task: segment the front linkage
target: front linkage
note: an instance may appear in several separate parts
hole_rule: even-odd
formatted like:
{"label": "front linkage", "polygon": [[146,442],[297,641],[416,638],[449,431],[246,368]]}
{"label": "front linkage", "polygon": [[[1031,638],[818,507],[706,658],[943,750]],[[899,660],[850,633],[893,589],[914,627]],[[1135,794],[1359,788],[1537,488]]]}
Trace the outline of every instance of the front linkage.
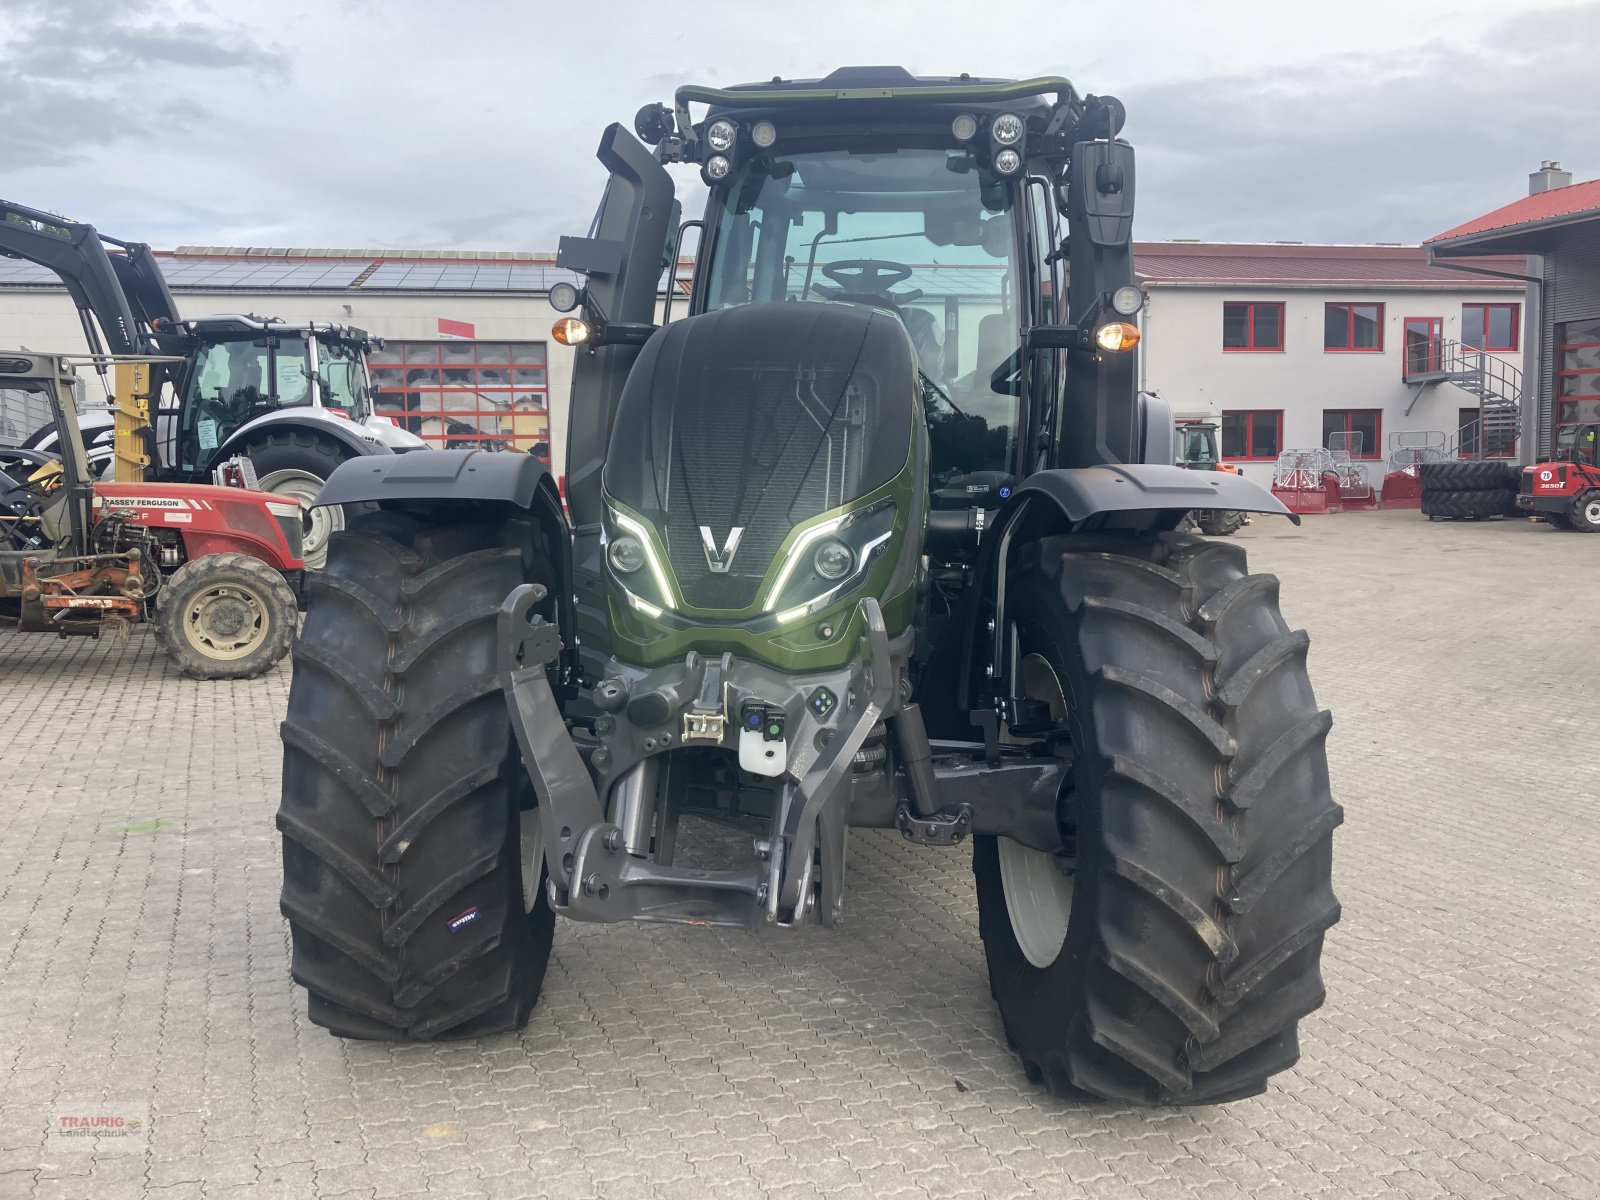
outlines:
{"label": "front linkage", "polygon": [[[543,586],[529,583],[511,592],[499,614],[499,649],[504,693],[516,739],[537,794],[551,908],[573,919],[604,922],[632,920],[753,928],[799,926],[813,912],[826,928],[842,917],[846,828],[850,825],[899,828],[906,840],[928,845],[957,845],[973,832],[1004,832],[1042,849],[1058,848],[1056,805],[1066,766],[1058,759],[1017,758],[992,767],[974,761],[975,743],[928,743],[917,706],[903,701],[908,638],[890,639],[875,597],[859,602],[867,632],[857,664],[822,675],[791,677],[728,654],[712,660],[691,651],[683,661],[645,672],[617,664],[594,691],[599,709],[592,740],[574,740],[550,686],[550,670],[564,650],[558,629],[534,611],[547,595]],[[724,870],[688,868],[650,859],[659,754],[699,746],[736,750],[747,769],[774,753],[780,766],[758,771],[774,778],[778,794],[766,836],[755,839],[751,866]],[[856,770],[865,744],[886,718],[894,722],[900,758],[896,772]],[[601,788],[617,797],[609,818],[600,800]],[[989,823],[975,822],[974,811],[989,815]]]}

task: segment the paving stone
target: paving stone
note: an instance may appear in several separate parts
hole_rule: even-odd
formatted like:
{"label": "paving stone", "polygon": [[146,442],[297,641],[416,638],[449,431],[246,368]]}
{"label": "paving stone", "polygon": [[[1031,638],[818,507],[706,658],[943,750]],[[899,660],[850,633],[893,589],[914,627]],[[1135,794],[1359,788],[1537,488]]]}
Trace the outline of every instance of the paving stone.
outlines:
{"label": "paving stone", "polygon": [[[1574,580],[1600,576],[1600,542],[1513,522],[1454,526],[1392,512],[1309,519],[1300,530],[1260,517],[1238,537],[1256,568],[1280,574],[1287,620],[1312,632],[1310,661],[1319,701],[1335,712],[1329,765],[1348,818],[1336,841],[1336,881],[1346,918],[1326,942],[1327,1005],[1302,1025],[1302,1062],[1260,1097],[1223,1108],[1151,1111],[1051,1099],[1027,1082],[1005,1043],[988,990],[966,852],[916,851],[886,833],[852,835],[846,921],[838,931],[755,937],[722,931],[559,925],[544,995],[523,1034],[427,1048],[339,1042],[310,1025],[289,974],[275,813],[288,669],[236,684],[199,684],[173,673],[142,629],[125,646],[0,632],[0,727],[5,729],[7,829],[0,841],[0,1198],[150,1198],[494,1196],[782,1200],[787,1197],[1253,1197],[1594,1197],[1600,966],[1591,918],[1600,880],[1600,757],[1588,752],[1593,708],[1573,652],[1600,644],[1600,612]],[[89,1097],[150,1108],[150,1146],[142,1156],[45,1155],[43,1136],[55,1106]],[[66,752],[63,729],[93,729],[93,753]]]}

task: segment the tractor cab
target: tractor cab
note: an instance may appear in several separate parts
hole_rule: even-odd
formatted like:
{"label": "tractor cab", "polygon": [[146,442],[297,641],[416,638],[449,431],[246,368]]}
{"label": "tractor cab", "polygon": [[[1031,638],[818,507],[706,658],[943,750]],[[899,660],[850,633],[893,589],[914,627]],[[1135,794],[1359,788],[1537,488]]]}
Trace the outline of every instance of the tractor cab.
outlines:
{"label": "tractor cab", "polygon": [[162,429],[165,459],[187,474],[208,472],[221,456],[221,449],[238,430],[260,416],[283,409],[315,409],[365,427],[374,413],[366,356],[375,342],[363,329],[325,324],[292,325],[253,316],[203,317],[182,323],[193,341],[193,352],[174,384],[179,404]]}
{"label": "tractor cab", "polygon": [[1582,464],[1592,467],[1600,467],[1600,422],[1581,425],[1565,426],[1558,434],[1554,457],[1555,461],[1564,461]]}
{"label": "tractor cab", "polygon": [[[890,550],[928,542],[958,590],[968,579],[985,531],[1025,480],[1044,469],[1115,462],[1171,462],[1170,418],[1160,401],[1136,395],[1133,356],[1142,297],[1132,275],[1133,153],[1117,136],[1125,115],[1116,99],[1080,95],[1066,79],[917,78],[897,67],[844,68],[821,80],[678,89],[673,105],[646,105],[633,125],[652,153],[613,125],[599,148],[612,177],[588,238],[563,238],[559,262],[586,275],[585,286],[551,302],[578,314],[557,323],[555,337],[584,347],[574,367],[568,498],[575,526],[575,570],[586,667],[600,670],[616,632],[652,609],[679,612],[687,594],[652,582],[645,597],[599,549],[626,537],[619,515],[648,531],[630,562],[748,579],[741,588],[722,578],[693,589],[727,598],[703,611],[729,619],[777,596],[786,536],[817,549],[806,533],[900,490]],[[677,260],[689,228],[699,232],[686,316],[657,310],[660,266]],[[866,384],[849,374],[857,352],[882,349],[886,326],[905,345],[903,377]],[[669,165],[695,163],[710,192],[703,218],[679,224]],[[839,487],[884,440],[903,447],[898,468]],[[765,357],[748,361],[751,343],[672,329],[673,324],[759,331]],[[822,620],[838,658],[853,641],[846,623]],[[857,579],[860,547],[835,552],[844,582]],[[794,480],[762,462],[804,463]],[[762,387],[761,371],[789,388]]]}
{"label": "tractor cab", "polygon": [[1180,419],[1177,428],[1176,459],[1182,465],[1192,469],[1215,470],[1220,463],[1216,425],[1195,421],[1184,421]]}

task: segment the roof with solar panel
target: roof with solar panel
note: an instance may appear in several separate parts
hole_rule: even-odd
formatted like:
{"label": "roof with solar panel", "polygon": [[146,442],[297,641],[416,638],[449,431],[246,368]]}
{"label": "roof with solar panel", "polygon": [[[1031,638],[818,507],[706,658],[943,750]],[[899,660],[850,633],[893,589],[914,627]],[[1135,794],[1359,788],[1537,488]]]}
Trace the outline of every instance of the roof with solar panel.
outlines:
{"label": "roof with solar panel", "polygon": [[[183,246],[174,251],[156,253],[163,273],[173,290],[211,292],[418,292],[544,294],[556,281],[579,282],[578,275],[555,266],[553,255],[508,251],[454,251],[267,247]],[[47,267],[0,256],[0,286],[61,288],[57,275]]]}

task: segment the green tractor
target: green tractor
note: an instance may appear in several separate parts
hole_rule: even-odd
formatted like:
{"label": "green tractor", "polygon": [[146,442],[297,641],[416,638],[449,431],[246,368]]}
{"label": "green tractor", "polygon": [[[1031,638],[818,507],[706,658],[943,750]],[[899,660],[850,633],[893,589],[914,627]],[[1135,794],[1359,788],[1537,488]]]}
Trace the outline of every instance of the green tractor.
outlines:
{"label": "green tractor", "polygon": [[[1297,1058],[1297,1021],[1321,1004],[1320,947],[1340,912],[1331,887],[1332,800],[1324,745],[1331,718],[1317,707],[1305,669],[1307,638],[1284,624],[1274,577],[1248,574],[1241,550],[1175,531],[1194,508],[1287,513],[1266,491],[1240,477],[1176,467],[1171,411],[1137,392],[1132,354],[1141,295],[1131,282],[1134,160],[1117,100],[1080,95],[1066,79],[916,78],[897,68],[846,68],[820,79],[683,90],[601,136],[609,183],[588,237],[562,239],[559,261],[585,280],[556,294],[558,338],[579,347],[570,404],[568,517],[546,468],[532,456],[435,450],[353,461],[335,470],[319,502],[362,506],[314,577],[283,734],[284,908],[312,1020],[343,1037],[403,1040],[470,1037],[520,1028],[536,1004],[556,919],[679,923],[777,931],[844,920],[847,830],[884,828],[926,848],[970,846],[992,992],[1027,1073],[1053,1090],[1148,1104],[1210,1103],[1255,1094]],[[687,315],[658,311],[662,276],[691,225],[700,236]],[[667,164],[693,162],[710,188],[705,218],[681,223]],[[678,836],[685,816],[744,833],[723,840]]]}

